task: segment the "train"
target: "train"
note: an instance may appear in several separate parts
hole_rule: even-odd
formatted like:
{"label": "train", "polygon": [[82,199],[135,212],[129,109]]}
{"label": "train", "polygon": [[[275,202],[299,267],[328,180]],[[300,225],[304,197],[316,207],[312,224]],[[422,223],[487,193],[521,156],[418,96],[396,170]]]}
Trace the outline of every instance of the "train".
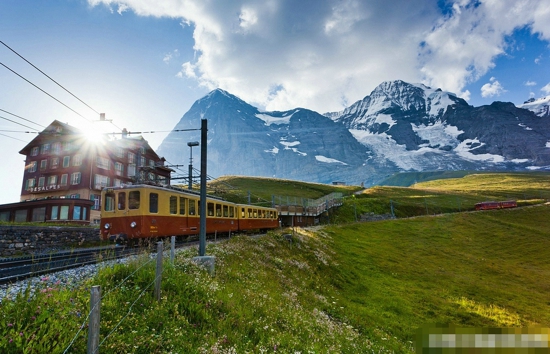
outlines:
{"label": "train", "polygon": [[[193,191],[172,187],[166,187],[143,184],[103,188],[102,195],[100,235],[102,240],[125,242],[143,239],[158,238],[172,236],[193,236],[199,234],[200,222],[200,194]],[[217,197],[207,196],[206,234],[263,231],[276,228],[280,226],[277,208],[256,206],[229,202]]]}
{"label": "train", "polygon": [[495,209],[512,208],[517,207],[517,202],[514,200],[510,200],[506,201],[492,201],[482,202],[475,204],[475,209],[478,210],[486,210]]}

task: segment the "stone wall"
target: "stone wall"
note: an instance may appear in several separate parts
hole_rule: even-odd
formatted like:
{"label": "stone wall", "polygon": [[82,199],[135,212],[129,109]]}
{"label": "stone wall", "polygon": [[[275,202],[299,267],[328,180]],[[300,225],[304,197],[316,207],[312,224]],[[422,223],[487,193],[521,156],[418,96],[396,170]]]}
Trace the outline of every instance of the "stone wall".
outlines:
{"label": "stone wall", "polygon": [[99,228],[83,227],[24,226],[0,226],[0,257],[36,254],[77,247],[85,242],[95,242],[99,241]]}

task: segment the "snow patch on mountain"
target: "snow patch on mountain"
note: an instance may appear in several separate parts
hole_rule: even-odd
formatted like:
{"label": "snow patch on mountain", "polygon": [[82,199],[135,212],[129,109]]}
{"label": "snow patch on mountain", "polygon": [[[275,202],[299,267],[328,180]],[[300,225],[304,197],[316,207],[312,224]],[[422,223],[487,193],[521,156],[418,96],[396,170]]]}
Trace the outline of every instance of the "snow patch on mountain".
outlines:
{"label": "snow patch on mountain", "polygon": [[410,123],[413,130],[420,138],[429,142],[429,143],[420,145],[420,147],[442,147],[447,146],[456,147],[459,142],[457,138],[460,134],[465,132],[454,126],[445,124],[438,120],[437,122],[426,125],[424,124],[417,125]]}
{"label": "snow patch on mountain", "polygon": [[266,126],[269,126],[273,124],[279,125],[284,124],[289,124],[291,118],[295,112],[293,112],[293,113],[286,116],[280,117],[275,117],[271,115],[263,113],[257,114],[255,116],[263,121],[264,121]]}
{"label": "snow patch on mountain", "polygon": [[501,163],[505,161],[505,159],[503,156],[491,154],[475,154],[471,152],[485,145],[485,143],[481,143],[478,139],[466,139],[457,146],[454,150],[459,156],[465,159],[475,161],[480,161],[496,163]]}
{"label": "snow patch on mountain", "polygon": [[344,165],[348,165],[348,164],[338,160],[330,158],[320,155],[316,155],[315,157],[317,161],[323,162],[326,163],[338,163]]}

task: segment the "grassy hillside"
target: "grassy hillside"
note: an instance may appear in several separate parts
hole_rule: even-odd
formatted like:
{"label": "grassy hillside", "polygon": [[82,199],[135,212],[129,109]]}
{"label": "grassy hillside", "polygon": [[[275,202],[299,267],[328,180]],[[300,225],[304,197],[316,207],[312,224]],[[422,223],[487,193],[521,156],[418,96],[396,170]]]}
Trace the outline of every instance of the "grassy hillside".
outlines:
{"label": "grassy hillside", "polygon": [[216,276],[211,277],[190,259],[197,254],[196,248],[179,253],[173,265],[165,261],[162,282],[161,302],[156,302],[153,297],[154,261],[143,256],[130,264],[104,268],[97,277],[80,287],[69,289],[61,284],[43,289],[34,296],[27,292],[14,299],[3,299],[0,308],[0,351],[4,353],[37,352],[62,353],[76,337],[69,352],[86,352],[86,330],[78,332],[89,308],[89,290],[91,285],[101,285],[103,297],[101,308],[101,353],[293,353],[297,352],[334,353],[393,352],[412,353],[416,328],[429,323],[438,323],[469,327],[550,326],[550,305],[547,299],[550,288],[550,224],[550,206],[544,205],[510,210],[464,213],[328,227],[314,231],[298,230],[291,245],[277,232],[258,238],[236,237],[227,242],[208,245],[207,254],[216,256]]}
{"label": "grassy hillside", "polygon": [[218,195],[228,200],[241,203],[246,203],[248,199],[248,194],[250,193],[252,203],[268,202],[270,204],[273,196],[283,196],[303,198],[316,199],[328,194],[335,192],[340,192],[345,194],[349,194],[362,189],[356,186],[337,186],[325,184],[304,182],[289,180],[270,178],[235,176],[225,176],[212,181],[208,184],[209,192],[213,194]]}
{"label": "grassy hillside", "polygon": [[452,178],[459,178],[475,172],[473,171],[430,171],[426,172],[403,172],[397,173],[387,178],[377,185],[384,186],[393,186],[408,187],[418,183],[426,181],[443,179]]}
{"label": "grassy hillside", "polygon": [[360,194],[347,198],[344,206],[337,211],[334,221],[338,223],[351,222],[355,220],[355,214],[359,215],[367,213],[384,214],[393,214],[398,218],[425,215],[436,215],[444,213],[468,211],[474,210],[475,203],[492,200],[517,200],[518,204],[522,206],[540,203],[550,199],[550,175],[543,173],[485,173],[481,174],[473,174],[460,178],[442,179],[428,182],[418,183],[411,187],[398,187],[378,186],[367,189]]}

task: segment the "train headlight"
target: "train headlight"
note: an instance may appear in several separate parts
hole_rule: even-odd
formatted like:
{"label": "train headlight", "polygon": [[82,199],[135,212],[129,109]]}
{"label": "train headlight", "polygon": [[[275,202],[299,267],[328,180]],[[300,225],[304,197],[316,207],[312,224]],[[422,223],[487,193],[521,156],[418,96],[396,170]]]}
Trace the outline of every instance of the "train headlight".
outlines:
{"label": "train headlight", "polygon": [[135,228],[137,225],[138,224],[134,221],[130,223],[131,228]]}
{"label": "train headlight", "polygon": [[108,223],[107,222],[104,226],[104,227],[106,230],[110,229],[111,225]]}

